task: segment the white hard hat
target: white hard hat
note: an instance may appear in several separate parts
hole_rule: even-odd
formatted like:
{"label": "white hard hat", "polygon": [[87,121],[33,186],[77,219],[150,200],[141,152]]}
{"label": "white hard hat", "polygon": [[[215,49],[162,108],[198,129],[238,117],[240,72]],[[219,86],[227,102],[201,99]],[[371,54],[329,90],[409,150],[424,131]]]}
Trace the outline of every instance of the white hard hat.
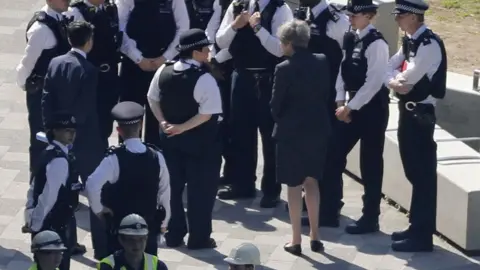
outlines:
{"label": "white hard hat", "polygon": [[231,251],[228,257],[224,259],[224,261],[230,264],[237,265],[259,265],[261,264],[260,257],[260,252],[258,248],[254,245],[249,243],[243,243],[237,247],[231,250]]}
{"label": "white hard hat", "polygon": [[142,236],[144,235],[148,235],[148,226],[145,220],[140,215],[136,214],[131,214],[125,217],[124,217],[120,223],[118,230],[118,234],[127,235],[138,235]]}
{"label": "white hard hat", "polygon": [[62,251],[66,250],[66,248],[63,243],[60,237],[56,232],[47,230],[36,234],[32,240],[31,250],[32,252],[43,251]]}

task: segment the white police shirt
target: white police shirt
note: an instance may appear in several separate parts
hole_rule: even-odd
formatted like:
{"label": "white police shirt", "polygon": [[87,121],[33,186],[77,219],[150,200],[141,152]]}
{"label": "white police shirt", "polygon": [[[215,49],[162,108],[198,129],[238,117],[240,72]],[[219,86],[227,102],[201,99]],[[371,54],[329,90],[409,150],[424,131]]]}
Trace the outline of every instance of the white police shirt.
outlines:
{"label": "white police shirt", "polygon": [[[388,88],[388,83],[396,78],[399,74],[407,81],[403,84],[414,85],[426,74],[430,81],[437,71],[442,61],[442,57],[440,45],[435,40],[431,39],[431,43],[426,45],[420,42],[420,45],[415,56],[410,58],[405,71],[401,72],[402,66],[405,60],[402,47],[401,46],[397,53],[390,58],[387,69],[387,74],[385,84]],[[413,35],[406,34],[409,38],[416,39],[428,28],[423,24]],[[422,103],[436,105],[436,99],[431,96],[426,97],[428,98],[418,103]]]}
{"label": "white police shirt", "polygon": [[[382,87],[385,79],[385,70],[387,69],[389,58],[389,48],[386,42],[382,39],[378,39],[371,43],[365,51],[365,57],[367,60],[368,69],[367,70],[365,82],[361,88],[357,92],[354,98],[348,102],[348,107],[353,110],[358,110],[368,103]],[[346,101],[346,92],[344,88],[344,82],[341,73],[341,66],[336,81],[336,101]],[[362,30],[355,30],[360,39],[366,36],[371,30],[376,28],[371,24]]]}
{"label": "white police shirt", "polygon": [[[138,63],[142,60],[142,56],[140,51],[136,47],[136,42],[131,39],[124,32],[120,49],[120,51],[132,60],[133,62]],[[85,20],[83,16],[80,11],[76,8],[69,7],[67,11],[62,14],[68,18],[72,18],[76,21],[83,21]],[[86,5],[90,7],[95,7],[87,0],[82,0]],[[103,4],[95,8],[99,10],[103,9]],[[119,30],[122,31],[122,29]]]}
{"label": "white police shirt", "polygon": [[[34,208],[34,203],[33,194],[35,182],[35,177],[33,180],[27,193],[26,211],[29,214],[25,214],[26,218],[26,223],[28,223],[31,230],[37,232],[41,230],[43,226],[43,222],[54,206],[58,198],[58,194],[61,187],[66,185],[69,174],[69,168],[68,161],[62,157],[58,157],[51,160],[46,167],[46,182],[43,190],[37,200],[37,204]],[[68,147],[57,141],[51,142],[60,147],[63,152],[68,156]],[[45,149],[50,150],[54,148],[54,145],[50,145]]]}
{"label": "white police shirt", "polygon": [[[216,114],[222,114],[222,102],[219,88],[215,79],[210,73],[206,73],[199,77],[194,89],[194,98],[199,105],[199,109],[198,113],[207,115]],[[151,82],[149,90],[147,94],[151,106],[159,106],[160,98],[160,90],[158,86],[159,77],[165,66],[164,64],[156,72]],[[189,68],[193,65],[200,66],[200,63],[191,59],[183,61],[177,61],[174,65],[174,70],[179,71],[185,70]]]}
{"label": "white police shirt", "polygon": [[[280,26],[287,22],[293,20],[293,14],[289,6],[286,4],[277,9],[272,19],[271,26],[271,34],[266,29],[262,27],[256,34],[264,48],[270,53],[278,57],[283,57],[283,51],[280,41],[277,36],[277,33]],[[228,8],[216,36],[216,41],[219,47],[222,49],[228,48],[236,35],[236,31],[231,26],[234,20],[233,7],[232,2]],[[271,0],[259,0],[260,13],[262,12],[269,2]],[[249,11],[252,15],[255,5],[255,0],[250,0],[249,7]]]}
{"label": "white police shirt", "polygon": [[[173,13],[176,25],[176,33],[174,39],[170,44],[166,51],[164,52],[163,57],[168,60],[171,60],[177,56],[178,52],[176,48],[179,42],[180,35],[189,29],[189,21],[187,8],[184,0],[172,0],[172,5]],[[135,0],[115,0],[115,4],[117,5],[119,20],[119,24],[120,30],[126,34],[126,28],[129,18],[130,14],[133,10],[135,6]],[[134,51],[133,55],[139,56],[136,60],[132,59],[135,63],[139,63],[143,59],[142,54],[137,48],[135,40],[131,40],[130,46],[131,46],[130,50]],[[158,25],[147,25],[144,27],[162,27],[164,26]]]}
{"label": "white police shirt", "polygon": [[[51,49],[57,45],[57,41],[55,35],[49,28],[46,24],[41,23],[37,21],[38,22],[34,22],[26,34],[28,40],[27,45],[25,49],[25,53],[16,69],[17,73],[16,83],[19,88],[24,88],[27,79],[31,74],[35,65],[43,50]],[[50,8],[47,4],[40,9],[43,11],[49,16],[55,19],[60,20],[62,19],[62,14],[59,13]]]}
{"label": "white police shirt", "polygon": [[[102,161],[92,174],[88,177],[88,181],[86,183],[86,190],[90,206],[93,212],[97,214],[101,212],[104,207],[101,202],[101,197],[102,187],[107,183],[115,184],[119,180],[120,170],[117,156],[113,154],[104,158]],[[157,153],[160,167],[159,182],[159,188],[157,196],[157,206],[163,206],[166,212],[166,216],[161,226],[166,228],[171,217],[170,198],[170,175],[164,158],[161,152],[156,151]],[[123,141],[127,151],[134,153],[143,153],[147,151],[146,147],[139,138],[133,138]]]}
{"label": "white police shirt", "polygon": [[[336,22],[331,20],[328,21],[326,27],[326,35],[332,39],[336,40],[339,44],[342,49],[343,45],[343,39],[345,32],[349,31],[350,23],[348,18],[345,14],[338,12],[338,19]],[[316,19],[320,13],[321,13],[329,7],[330,2],[326,0],[323,0],[310,10]]]}
{"label": "white police shirt", "polygon": [[[209,41],[213,43],[215,43],[216,39],[216,33],[218,32],[221,22],[222,8],[220,4],[219,0],[215,0],[213,4],[213,12],[212,16],[209,21],[205,30],[205,34],[206,34]],[[210,54],[213,58],[216,54],[216,50],[214,45],[210,45]]]}

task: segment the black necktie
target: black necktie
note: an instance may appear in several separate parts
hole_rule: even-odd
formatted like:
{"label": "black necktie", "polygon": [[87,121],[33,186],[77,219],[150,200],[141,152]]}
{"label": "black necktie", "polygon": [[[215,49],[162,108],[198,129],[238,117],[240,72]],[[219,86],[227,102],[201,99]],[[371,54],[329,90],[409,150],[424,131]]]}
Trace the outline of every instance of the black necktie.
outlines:
{"label": "black necktie", "polygon": [[256,0],[254,5],[254,9],[253,13],[258,12],[260,12],[260,9],[259,2],[260,1]]}

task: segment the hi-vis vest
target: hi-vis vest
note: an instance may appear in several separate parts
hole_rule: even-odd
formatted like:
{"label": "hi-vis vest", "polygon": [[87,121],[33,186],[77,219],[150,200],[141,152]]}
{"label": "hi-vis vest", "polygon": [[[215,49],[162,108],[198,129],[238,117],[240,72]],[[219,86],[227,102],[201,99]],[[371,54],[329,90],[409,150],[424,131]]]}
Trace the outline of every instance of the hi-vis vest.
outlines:
{"label": "hi-vis vest", "polygon": [[[155,256],[145,253],[144,254],[144,266],[143,270],[157,270],[157,266],[158,258]],[[108,265],[113,269],[114,269],[115,263],[114,254],[111,255],[101,260],[99,265],[98,263],[98,270],[100,269],[100,264],[102,264],[103,263]],[[121,266],[120,270],[126,270],[126,267]]]}
{"label": "hi-vis vest", "polygon": [[[37,263],[35,263],[27,270],[38,270],[38,266]],[[59,270],[59,268],[56,268],[56,270]]]}

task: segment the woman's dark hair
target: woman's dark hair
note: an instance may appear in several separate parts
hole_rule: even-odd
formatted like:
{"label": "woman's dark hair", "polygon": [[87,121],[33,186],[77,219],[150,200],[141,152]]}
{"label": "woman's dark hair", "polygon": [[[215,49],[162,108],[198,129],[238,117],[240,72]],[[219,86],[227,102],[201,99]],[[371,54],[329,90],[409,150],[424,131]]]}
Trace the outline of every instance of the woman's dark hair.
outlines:
{"label": "woman's dark hair", "polygon": [[72,47],[76,48],[80,48],[85,46],[88,41],[92,38],[94,31],[94,26],[91,24],[85,21],[73,21],[68,25],[67,29],[67,33],[69,41]]}
{"label": "woman's dark hair", "polygon": [[180,59],[188,59],[192,58],[193,54],[194,51],[198,51],[201,52],[203,48],[202,46],[202,48],[192,49],[187,50],[183,51],[180,52],[178,56],[179,56]]}
{"label": "woman's dark hair", "polygon": [[50,129],[46,130],[46,137],[49,143],[52,143],[55,138],[54,137],[53,129]]}

